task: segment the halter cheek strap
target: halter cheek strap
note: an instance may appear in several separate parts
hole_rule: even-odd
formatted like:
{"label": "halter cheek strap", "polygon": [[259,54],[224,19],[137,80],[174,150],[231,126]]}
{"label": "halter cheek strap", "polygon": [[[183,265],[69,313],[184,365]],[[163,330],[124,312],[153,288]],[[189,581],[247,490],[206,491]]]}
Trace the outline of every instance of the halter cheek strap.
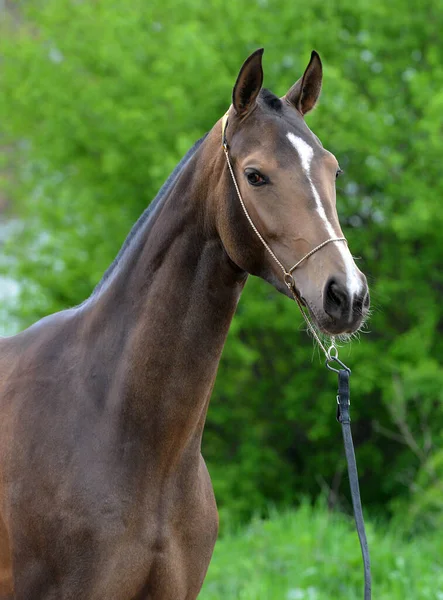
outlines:
{"label": "halter cheek strap", "polygon": [[[293,275],[293,271],[312,255],[330,243],[335,242],[347,242],[346,238],[340,237],[330,238],[315,247],[294,264],[291,268],[287,269],[285,267],[277,257],[256,227],[249,214],[242,197],[235,177],[229,155],[229,148],[226,138],[226,131],[228,123],[228,119],[229,109],[222,118],[222,145],[226,158],[228,167],[242,208],[247,219],[253,230],[269,254],[282,271],[285,284],[292,293],[299,306],[302,313],[312,333],[327,357],[329,357],[329,352],[324,346],[318,336],[314,327],[303,309],[302,302],[298,293]],[[332,341],[332,347],[336,347]]]}

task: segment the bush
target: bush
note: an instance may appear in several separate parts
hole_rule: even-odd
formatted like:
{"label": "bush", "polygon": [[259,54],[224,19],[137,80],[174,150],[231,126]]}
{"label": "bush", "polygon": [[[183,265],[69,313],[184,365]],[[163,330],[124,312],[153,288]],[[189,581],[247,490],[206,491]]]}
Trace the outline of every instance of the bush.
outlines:
{"label": "bush", "polygon": [[[436,0],[409,4],[393,1],[323,3],[318,0],[296,6],[287,0],[262,1],[245,9],[241,4],[198,0],[179,5],[171,0],[86,2],[70,0],[21,2],[19,14],[1,24],[0,47],[3,74],[0,92],[1,133],[4,141],[8,178],[4,181],[24,228],[10,240],[5,271],[21,283],[21,298],[14,314],[24,326],[42,315],[79,303],[88,295],[116,253],[131,226],[187,148],[223,114],[230,102],[231,89],[242,60],[256,47],[265,46],[265,85],[281,95],[301,74],[314,47],[322,54],[325,68],[324,90],[319,108],[308,123],[338,158],[347,175],[338,183],[338,207],[345,233],[371,283],[374,312],[368,334],[340,354],[352,368],[353,421],[364,502],[375,507],[387,507],[391,501],[409,497],[421,469],[441,443],[443,382],[441,366],[443,228],[440,119],[443,102],[443,49],[440,43],[443,15]],[[301,493],[315,495],[324,489],[346,504],[347,486],[340,431],[335,421],[335,379],[324,370],[302,329],[296,307],[260,281],[251,279],[243,296],[225,350],[208,417],[204,446],[221,510],[242,519],[271,502],[290,505]]]}

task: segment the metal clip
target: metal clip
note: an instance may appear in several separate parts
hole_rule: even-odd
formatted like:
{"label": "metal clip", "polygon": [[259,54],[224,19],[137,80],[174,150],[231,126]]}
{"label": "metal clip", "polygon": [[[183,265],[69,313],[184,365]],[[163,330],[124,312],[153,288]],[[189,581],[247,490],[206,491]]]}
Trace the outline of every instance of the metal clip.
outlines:
{"label": "metal clip", "polygon": [[[344,364],[338,357],[339,356],[330,356],[330,358],[327,358],[325,362],[326,367],[331,371],[332,371],[338,374],[340,370],[331,366],[331,363],[335,362],[336,363],[350,374],[351,374],[351,369]],[[328,357],[329,355],[329,350],[328,352]]]}
{"label": "metal clip", "polygon": [[335,343],[335,339],[332,335],[331,340],[331,344],[327,351],[327,356],[325,364],[328,369],[334,372],[339,373],[339,369],[332,367],[330,363],[336,362],[339,365],[344,369],[350,374],[351,370],[338,358],[338,349]]}
{"label": "metal clip", "polygon": [[[341,406],[340,405],[340,394],[337,394],[336,397],[337,405]],[[348,399],[347,405],[350,406],[351,404],[350,399]]]}

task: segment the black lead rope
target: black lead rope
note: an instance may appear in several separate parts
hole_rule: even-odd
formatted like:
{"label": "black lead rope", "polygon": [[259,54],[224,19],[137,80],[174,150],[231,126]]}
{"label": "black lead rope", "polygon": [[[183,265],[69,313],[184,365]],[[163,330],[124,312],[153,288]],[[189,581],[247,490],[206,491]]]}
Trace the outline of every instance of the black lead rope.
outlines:
{"label": "black lead rope", "polygon": [[[369,551],[365,529],[360,494],[357,468],[352,436],[350,422],[350,400],[349,381],[351,370],[336,357],[333,356],[325,362],[328,369],[338,374],[337,415],[337,420],[341,423],[344,443],[353,508],[357,531],[360,543],[364,567],[364,600],[371,600],[371,581],[370,560]],[[340,366],[338,369],[331,366],[332,361],[336,363]]]}

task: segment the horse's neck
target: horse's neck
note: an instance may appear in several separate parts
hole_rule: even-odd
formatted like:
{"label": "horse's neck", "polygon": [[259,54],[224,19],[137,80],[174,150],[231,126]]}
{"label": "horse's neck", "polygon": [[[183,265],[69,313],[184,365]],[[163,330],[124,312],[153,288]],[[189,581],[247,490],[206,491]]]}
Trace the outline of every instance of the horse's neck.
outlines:
{"label": "horse's neck", "polygon": [[171,191],[137,235],[122,257],[116,271],[92,303],[91,309],[102,321],[107,334],[104,339],[103,358],[109,352],[112,356],[112,387],[109,394],[113,412],[119,416],[122,436],[131,439],[138,434],[153,448],[174,447],[178,452],[192,439],[199,445],[209,399],[226,336],[245,280],[245,275],[234,268],[227,257],[212,221],[210,204],[217,199],[209,197],[208,181],[214,174],[215,165],[204,170],[204,152],[193,158]]}

